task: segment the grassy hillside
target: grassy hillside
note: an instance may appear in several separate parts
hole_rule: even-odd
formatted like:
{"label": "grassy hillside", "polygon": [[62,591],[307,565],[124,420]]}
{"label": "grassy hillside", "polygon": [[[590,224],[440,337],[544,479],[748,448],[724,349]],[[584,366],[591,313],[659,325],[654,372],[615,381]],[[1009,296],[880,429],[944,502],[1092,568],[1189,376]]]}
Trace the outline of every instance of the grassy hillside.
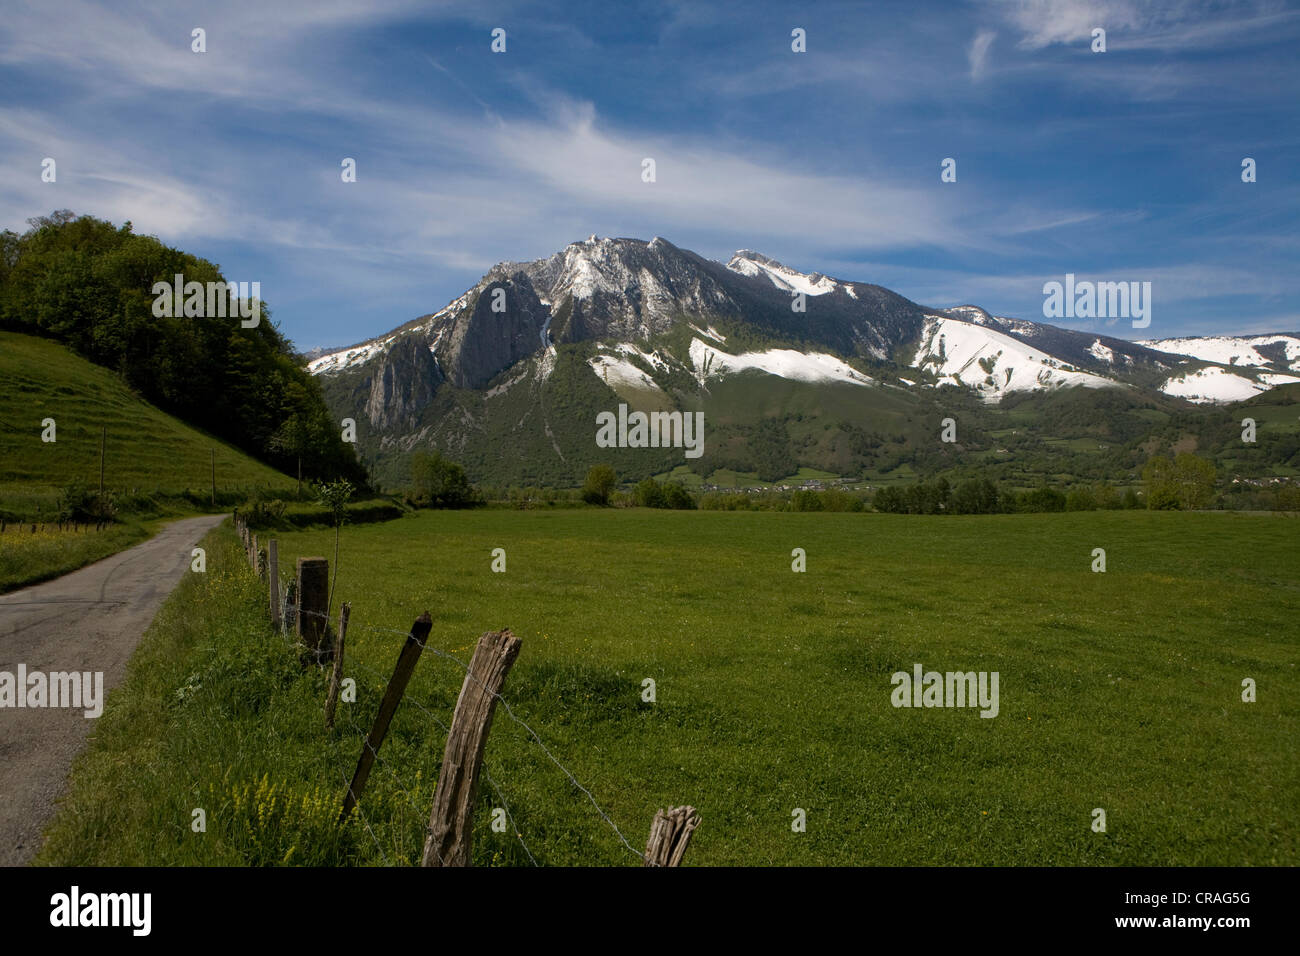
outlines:
{"label": "grassy hillside", "polygon": [[131,390],[157,408],[279,468],[330,481],[342,475],[357,484],[366,480],[353,451],[326,409],[318,385],[300,365],[292,346],[273,322],[256,286],[244,282],[226,299],[213,291],[186,301],[184,314],[158,315],[166,296],[155,297],[155,284],[183,275],[187,287],[225,281],[216,264],[165,245],[155,237],[134,234],[130,221],[118,226],[91,216],[60,210],[28,220],[32,228],[20,236],[7,230],[0,234],[0,329],[46,336],[71,348],[78,355],[118,374]]}
{"label": "grassy hillside", "polygon": [[[141,496],[191,496],[196,506],[207,503],[211,482],[211,453],[215,450],[217,492],[230,501],[254,488],[292,492],[296,482],[223,442],[186,425],[133,395],[111,371],[93,364],[55,342],[18,333],[0,332],[0,514],[30,518],[51,517],[61,488],[78,479],[95,490],[99,480],[101,431],[107,427],[105,486],[126,503]],[[43,419],[55,419],[55,442],[42,442]]]}
{"label": "grassy hillside", "polygon": [[[209,539],[209,573],[188,575],[149,633],[125,687],[113,695],[40,860],[57,864],[409,864],[418,860],[445,734],[464,671],[428,650],[420,661],[362,801],[363,816],[336,830],[337,808],[407,627],[426,608],[434,615],[430,647],[466,659],[481,632],[509,625],[524,645],[502,694],[637,847],[643,846],[655,809],[689,802],[702,813],[687,864],[1295,865],[1300,859],[1297,642],[1294,624],[1300,574],[1294,519],[1279,516],[1129,512],[954,517],[635,511],[441,512],[344,529],[336,599],[353,602],[344,674],[357,678],[357,702],[341,705],[336,730],[323,729],[324,673],[299,667],[289,646],[265,624],[265,594],[223,528]],[[499,707],[485,755],[493,781],[481,788],[473,842],[476,865],[529,865],[520,839],[543,865],[635,865],[636,859],[523,728]],[[999,712],[989,720],[973,709],[893,707],[891,673],[924,670],[998,672]],[[303,555],[333,554],[332,532],[280,534],[281,568]],[[505,799],[514,827],[494,833],[490,817]],[[791,572],[791,549],[807,549],[807,572]],[[207,810],[207,833],[191,831],[193,808]],[[507,572],[492,573],[493,548],[507,550]],[[1258,702],[1242,702],[1243,678],[1257,682]],[[1091,571],[1096,547],[1107,551],[1106,573]],[[794,809],[807,811],[806,833],[791,830]],[[643,679],[656,680],[656,702],[642,700]],[[1097,807],[1107,813],[1105,833],[1091,829]]]}

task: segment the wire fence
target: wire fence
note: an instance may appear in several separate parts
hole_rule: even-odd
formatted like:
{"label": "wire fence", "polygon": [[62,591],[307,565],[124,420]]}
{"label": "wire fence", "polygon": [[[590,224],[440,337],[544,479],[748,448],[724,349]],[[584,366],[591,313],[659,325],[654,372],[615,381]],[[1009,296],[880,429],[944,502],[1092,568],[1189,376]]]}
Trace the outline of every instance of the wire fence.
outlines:
{"label": "wire fence", "polygon": [[[521,728],[546,757],[588,800],[601,821],[608,826],[624,848],[644,864],[646,856],[635,848],[592,793],[565,764],[560,761],[533,727],[519,716],[505,697],[487,687],[473,674],[468,663],[451,653],[432,646],[426,641],[419,646],[441,659],[455,663],[464,674],[464,679],[481,687],[499,702],[508,718]],[[379,766],[388,774],[394,785],[418,813],[420,808],[397,772],[381,755],[378,749],[370,747],[367,730],[359,725],[351,709],[344,709],[344,714],[351,731],[356,734],[362,747],[369,748]],[[383,694],[388,678],[365,663],[345,655],[343,667],[345,675],[351,668],[358,687],[369,686],[379,695]],[[483,769],[484,778],[497,796],[501,807],[522,850],[533,866],[540,865],[516,824],[504,791],[484,762]],[[430,705],[408,691],[402,696],[402,705],[411,704],[428,725],[437,727],[443,739],[450,733],[450,725],[435,713]],[[368,624],[349,619],[347,630],[350,635],[356,630],[382,635],[411,636],[408,631]],[[285,601],[289,613],[281,618],[295,621],[298,615],[327,618],[325,614],[294,608]],[[311,650],[299,641],[294,644],[304,652]],[[369,684],[357,679],[358,672],[370,680]],[[287,636],[293,636],[293,631],[286,627],[281,630]],[[361,807],[358,794],[353,794],[359,811]]]}
{"label": "wire fence", "polygon": [[[598,819],[611,831],[623,848],[644,865],[661,865],[634,846],[591,791],[555,753],[503,695],[482,681],[469,663],[454,654],[431,645],[427,638],[420,640],[414,632],[369,624],[349,616],[345,634],[350,637],[359,631],[384,637],[399,636],[415,642],[420,650],[457,665],[463,675],[462,696],[473,685],[491,697],[573,787],[584,795]],[[295,580],[285,576],[270,593],[279,595],[277,613],[280,634],[303,654],[315,654],[318,662],[330,653],[327,649],[310,647],[299,638],[301,618],[318,618],[322,635],[332,635],[328,613],[306,609],[298,603],[303,593]],[[427,806],[423,807],[413,785],[403,780],[403,774],[381,755],[383,737],[373,746],[370,733],[359,722],[354,708],[342,706],[343,731],[360,745],[360,753],[368,753],[404,804],[419,820],[430,815]],[[447,741],[453,732],[450,723],[439,715],[437,705],[406,691],[397,706],[412,719],[419,721],[429,739]],[[353,655],[343,654],[340,675],[353,681],[355,689],[374,693],[382,699],[389,689],[391,679]],[[503,787],[485,760],[479,767],[524,855],[531,866],[541,866],[519,825]],[[361,793],[353,792],[346,764],[337,769],[360,821],[386,865],[392,863],[371,821],[366,815]],[[267,579],[279,571],[268,564],[264,552],[257,548],[256,540],[236,518],[236,528],[247,550],[250,565]],[[427,843],[445,865],[446,861],[431,839]]]}

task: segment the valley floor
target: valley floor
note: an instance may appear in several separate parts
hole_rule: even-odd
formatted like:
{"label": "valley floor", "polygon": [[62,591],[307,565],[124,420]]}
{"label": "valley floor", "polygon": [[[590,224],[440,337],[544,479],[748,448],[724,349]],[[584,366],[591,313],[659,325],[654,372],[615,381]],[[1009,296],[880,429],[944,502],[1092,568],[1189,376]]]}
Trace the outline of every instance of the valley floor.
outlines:
{"label": "valley floor", "polygon": [[[703,817],[685,862],[700,865],[1295,865],[1300,861],[1299,642],[1300,564],[1295,518],[1258,514],[1111,512],[963,517],[593,510],[426,512],[382,524],[343,527],[335,602],[352,602],[345,672],[357,680],[357,702],[340,705],[338,728],[326,732],[321,715],[325,684],[266,624],[265,595],[225,528],[209,536],[209,574],[189,576],[152,628],[120,695],[113,697],[41,862],[76,864],[406,864],[417,863],[448,722],[464,673],[453,660],[428,652],[420,662],[352,825],[335,829],[338,804],[406,630],[423,610],[433,615],[432,649],[466,660],[481,632],[509,626],[524,645],[503,692],[512,709],[592,797],[576,788],[523,727],[499,708],[486,752],[488,772],[475,819],[475,864],[633,865],[657,808],[690,803]],[[996,717],[973,707],[896,707],[893,674],[921,671],[997,674]],[[280,534],[280,568],[303,556],[335,554],[332,531]],[[509,808],[506,833],[491,828],[495,807]],[[205,810],[206,831],[190,827],[195,808]]]}

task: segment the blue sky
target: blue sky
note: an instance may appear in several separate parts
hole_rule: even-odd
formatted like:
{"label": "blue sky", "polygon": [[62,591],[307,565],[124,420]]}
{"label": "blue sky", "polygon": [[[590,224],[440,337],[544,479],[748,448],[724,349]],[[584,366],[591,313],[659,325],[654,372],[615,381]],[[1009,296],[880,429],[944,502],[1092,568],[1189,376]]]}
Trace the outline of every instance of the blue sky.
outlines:
{"label": "blue sky", "polygon": [[[1152,326],[1138,333],[1122,322],[1104,331],[1130,338],[1300,330],[1300,121],[1300,9],[1270,0],[1163,3],[1132,0],[936,3],[625,3],[235,2],[220,4],[6,2],[0,37],[0,228],[25,229],[25,219],[64,207],[121,222],[221,264],[228,280],[258,281],[276,320],[300,348],[351,344],[443,307],[498,261],[540,258],[590,234],[664,238],[718,260],[749,247],[801,270],[878,283],[926,305],[978,304],[997,314],[1042,319],[1043,283],[1063,278],[1152,281]],[[957,183],[939,181],[944,157],[957,159]],[[342,158],[357,159],[357,183],[341,182]],[[1242,158],[1256,159],[1258,182],[1241,182]],[[191,53],[192,28],[206,30],[207,53]],[[57,160],[57,183],[40,181],[43,158]],[[791,29],[806,30],[807,53],[791,52]],[[656,183],[641,182],[642,158],[656,159]],[[1093,27],[1106,29],[1106,53],[1091,52]],[[491,31],[506,30],[506,53],[491,53]]]}

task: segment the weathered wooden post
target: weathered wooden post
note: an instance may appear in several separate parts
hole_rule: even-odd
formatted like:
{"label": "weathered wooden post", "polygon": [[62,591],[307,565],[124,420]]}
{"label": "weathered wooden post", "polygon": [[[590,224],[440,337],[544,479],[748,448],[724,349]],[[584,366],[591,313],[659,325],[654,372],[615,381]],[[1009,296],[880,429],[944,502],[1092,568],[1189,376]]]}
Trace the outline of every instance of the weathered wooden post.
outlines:
{"label": "weathered wooden post", "polygon": [[453,715],[434,797],[422,860],[422,866],[469,866],[471,857],[472,818],[483,754],[500,690],[521,647],[521,641],[507,629],[481,635],[473,655]]}
{"label": "weathered wooden post", "polygon": [[320,557],[304,557],[297,560],[297,619],[296,634],[299,640],[319,658],[322,645],[327,628],[327,609],[329,578],[329,567],[327,559]]}
{"label": "weathered wooden post", "polygon": [[326,728],[332,728],[342,675],[346,632],[350,613],[350,603],[345,602],[341,606],[339,622],[335,642],[333,668],[325,706]]}
{"label": "weathered wooden post", "polygon": [[426,611],[413,623],[412,628],[401,650],[370,732],[365,742],[339,817],[340,824],[345,820],[361,796],[377,753],[385,738],[391,721],[428,638],[432,626],[430,614]]}
{"label": "weathered wooden post", "polygon": [[683,806],[658,811],[653,820],[645,856],[645,866],[679,866],[694,831],[701,819],[694,807]]}
{"label": "weathered wooden post", "polygon": [[269,591],[269,602],[270,616],[273,624],[277,630],[281,627],[280,591],[280,583],[278,573],[278,540],[273,538],[268,541],[267,551],[268,557]]}

